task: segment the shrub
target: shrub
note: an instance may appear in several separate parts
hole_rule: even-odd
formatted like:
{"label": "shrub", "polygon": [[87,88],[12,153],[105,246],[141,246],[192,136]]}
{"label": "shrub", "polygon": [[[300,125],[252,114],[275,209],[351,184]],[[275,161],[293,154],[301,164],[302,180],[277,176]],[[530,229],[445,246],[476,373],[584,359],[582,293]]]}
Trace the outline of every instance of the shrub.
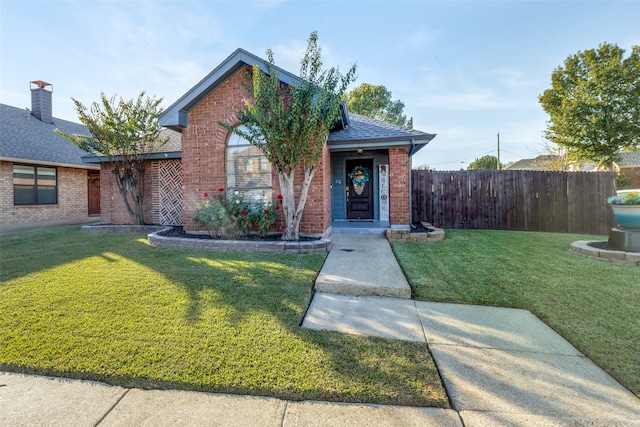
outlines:
{"label": "shrub", "polygon": [[218,238],[232,237],[236,236],[241,232],[248,236],[252,229],[256,228],[260,237],[264,237],[269,229],[277,223],[279,203],[251,202],[245,199],[244,194],[236,190],[229,196],[225,195],[225,188],[219,188],[216,197],[209,197],[209,193],[203,193],[204,202],[196,206],[192,219],[208,231],[211,236]]}

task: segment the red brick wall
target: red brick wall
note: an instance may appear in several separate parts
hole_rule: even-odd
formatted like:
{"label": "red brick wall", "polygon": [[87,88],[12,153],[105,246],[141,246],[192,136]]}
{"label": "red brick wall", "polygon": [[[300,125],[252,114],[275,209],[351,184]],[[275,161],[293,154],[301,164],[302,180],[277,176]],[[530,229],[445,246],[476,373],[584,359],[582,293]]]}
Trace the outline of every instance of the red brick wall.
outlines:
{"label": "red brick wall", "polygon": [[631,178],[631,182],[630,183],[629,188],[634,189],[640,189],[640,167],[629,167],[627,168],[622,168],[621,171],[622,172]]}
{"label": "red brick wall", "polygon": [[32,222],[57,221],[68,221],[88,219],[88,198],[87,181],[88,171],[84,169],[57,167],[58,193],[58,205],[39,205],[13,206],[13,163],[2,161],[0,165],[0,224],[14,224]]}
{"label": "red brick wall", "polygon": [[390,223],[392,226],[397,225],[410,225],[409,192],[409,147],[400,147],[398,148],[389,148],[389,187],[390,209]]}
{"label": "red brick wall", "polygon": [[[183,131],[182,140],[182,168],[184,189],[183,200],[184,207],[183,211],[184,227],[187,231],[200,230],[199,226],[191,220],[195,206],[203,200],[203,193],[217,194],[217,188],[226,188],[226,145],[229,134],[218,122],[237,125],[236,112],[243,109],[248,95],[243,85],[246,67],[238,71],[199,104],[189,113],[188,128]],[[323,233],[330,225],[330,173],[329,154],[326,145],[322,157],[323,164],[317,172],[311,185],[300,229],[304,233]],[[277,175],[274,170],[272,178],[274,196],[280,193]],[[299,194],[303,170],[296,170],[297,179],[296,194]]]}
{"label": "red brick wall", "polygon": [[[120,193],[110,164],[106,163],[101,165],[100,178],[100,186],[101,220],[107,222],[114,224],[133,224],[133,220],[127,211]],[[145,223],[151,224],[153,220],[152,195],[152,165],[150,161],[146,168],[145,175],[145,184],[143,206]]]}
{"label": "red brick wall", "polygon": [[199,230],[198,225],[191,220],[195,206],[203,200],[202,195],[205,192],[216,195],[218,188],[226,188],[226,167],[225,162],[228,131],[218,124],[222,122],[232,125],[237,124],[236,112],[244,107],[244,101],[247,97],[247,93],[242,85],[246,68],[238,71],[199,104],[189,113],[188,128],[183,131],[182,140],[182,166],[184,193],[183,198],[183,217],[185,230]]}
{"label": "red brick wall", "polygon": [[[330,154],[325,144],[320,160],[319,166],[311,183],[300,227],[300,233],[320,234],[325,232],[331,226],[331,173]],[[296,177],[303,177],[303,171],[298,169]],[[301,184],[296,186],[298,195]]]}

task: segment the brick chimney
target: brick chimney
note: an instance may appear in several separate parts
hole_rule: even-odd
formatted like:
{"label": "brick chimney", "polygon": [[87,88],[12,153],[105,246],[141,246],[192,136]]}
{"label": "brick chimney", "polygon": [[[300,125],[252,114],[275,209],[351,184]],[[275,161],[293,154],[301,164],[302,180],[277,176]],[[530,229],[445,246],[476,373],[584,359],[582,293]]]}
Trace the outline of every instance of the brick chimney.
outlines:
{"label": "brick chimney", "polygon": [[[39,80],[31,81],[31,94],[32,106],[31,113],[40,120],[47,123],[52,123],[52,84]],[[50,86],[49,90],[45,89]]]}

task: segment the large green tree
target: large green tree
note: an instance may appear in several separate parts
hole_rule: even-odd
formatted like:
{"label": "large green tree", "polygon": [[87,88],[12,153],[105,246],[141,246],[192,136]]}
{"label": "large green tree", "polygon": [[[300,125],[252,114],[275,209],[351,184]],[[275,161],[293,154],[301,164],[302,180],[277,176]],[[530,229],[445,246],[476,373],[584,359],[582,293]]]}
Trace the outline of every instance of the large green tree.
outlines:
{"label": "large green tree", "polygon": [[68,135],[56,129],[56,132],[69,140],[85,151],[107,157],[125,207],[135,224],[145,224],[143,208],[145,173],[149,154],[162,147],[169,139],[160,137],[161,127],[157,119],[162,111],[160,104],[163,100],[146,96],[143,90],[135,100],[126,100],[113,96],[108,98],[102,92],[100,102],[94,102],[89,109],[76,99],[72,98],[80,120],[88,129],[90,135]]}
{"label": "large green tree", "polygon": [[413,122],[412,118],[407,119],[404,110],[405,104],[399,100],[392,100],[392,94],[384,85],[373,85],[364,83],[350,91],[347,97],[347,104],[350,111],[376,119],[382,120],[394,124],[411,128],[413,127]]}
{"label": "large green tree", "polygon": [[633,46],[629,57],[624,57],[625,50],[613,44],[603,43],[596,49],[587,50],[568,57],[563,65],[553,71],[551,78],[551,88],[547,89],[539,98],[539,102],[550,117],[545,137],[557,145],[567,148],[574,155],[601,165],[610,165],[618,158],[620,151],[640,149],[640,46]]}
{"label": "large green tree", "polygon": [[[286,225],[282,238],[286,240],[297,240],[299,236],[299,227],[309,191],[310,184],[318,168],[320,157],[327,140],[328,133],[338,117],[340,101],[346,92],[346,88],[355,78],[355,64],[344,76],[335,68],[323,70],[317,32],[312,32],[309,38],[307,49],[301,63],[299,84],[285,85],[281,81],[275,65],[272,50],[267,50],[267,73],[262,72],[256,64],[252,71],[252,84],[247,87],[253,99],[246,102],[246,110],[238,112],[238,121],[249,129],[246,133],[239,128],[220,123],[223,127],[244,137],[254,145],[260,148],[276,170],[282,194],[282,209]],[[303,171],[302,183],[296,195],[296,170]]]}
{"label": "large green tree", "polygon": [[488,155],[479,158],[477,158],[467,166],[467,170],[498,170],[498,160],[496,156]]}

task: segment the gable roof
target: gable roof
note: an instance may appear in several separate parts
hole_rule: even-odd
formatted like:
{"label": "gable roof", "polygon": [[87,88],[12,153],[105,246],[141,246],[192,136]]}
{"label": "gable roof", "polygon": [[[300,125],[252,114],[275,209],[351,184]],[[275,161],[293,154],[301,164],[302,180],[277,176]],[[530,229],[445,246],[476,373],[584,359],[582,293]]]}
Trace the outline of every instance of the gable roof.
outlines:
{"label": "gable roof", "polygon": [[[423,132],[414,129],[406,128],[357,114],[347,113],[349,118],[349,126],[343,129],[333,131],[328,134],[328,146],[330,151],[352,150],[356,148],[380,148],[394,146],[411,146],[411,155],[429,143],[436,135]],[[160,125],[178,131],[188,126],[188,113],[219,86],[238,70],[245,66],[258,65],[262,71],[267,72],[266,61],[242,49],[237,49],[216,68],[161,114],[159,118]],[[275,67],[282,82],[289,85],[298,83],[302,81],[299,77],[280,68]]]}
{"label": "gable roof", "polygon": [[29,110],[18,108],[0,103],[0,160],[24,163],[32,163],[88,169],[99,169],[94,165],[88,165],[81,160],[87,153],[63,137],[53,131],[57,128],[68,134],[88,134],[88,130],[84,125],[56,118],[52,118],[53,123],[47,123],[40,120],[31,114]]}
{"label": "gable roof", "polygon": [[[242,49],[237,49],[217,67],[162,113],[159,118],[160,125],[178,131],[188,126],[188,113],[220,85],[238,70],[246,66],[258,65],[262,71],[267,72],[267,62],[260,58]],[[300,78],[278,67],[275,67],[282,82],[289,85],[301,81]]]}

